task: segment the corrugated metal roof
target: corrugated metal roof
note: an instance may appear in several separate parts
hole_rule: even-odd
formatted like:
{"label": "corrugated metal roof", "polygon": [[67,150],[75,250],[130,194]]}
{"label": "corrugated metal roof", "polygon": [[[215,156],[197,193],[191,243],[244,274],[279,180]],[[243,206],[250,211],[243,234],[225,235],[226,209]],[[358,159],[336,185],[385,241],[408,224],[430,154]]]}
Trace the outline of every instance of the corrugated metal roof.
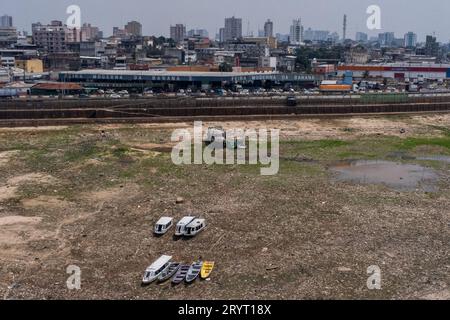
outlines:
{"label": "corrugated metal roof", "polygon": [[32,87],[33,89],[48,90],[82,90],[83,88],[79,85],[75,83],[39,83]]}
{"label": "corrugated metal roof", "polygon": [[208,76],[212,77],[235,76],[249,76],[253,75],[274,74],[279,74],[279,72],[263,72],[265,73],[257,72],[206,72],[184,71],[157,71],[153,70],[147,71],[117,70],[90,69],[89,69],[85,70],[70,72],[62,72],[59,74],[69,74],[92,75],[113,75],[136,76]]}

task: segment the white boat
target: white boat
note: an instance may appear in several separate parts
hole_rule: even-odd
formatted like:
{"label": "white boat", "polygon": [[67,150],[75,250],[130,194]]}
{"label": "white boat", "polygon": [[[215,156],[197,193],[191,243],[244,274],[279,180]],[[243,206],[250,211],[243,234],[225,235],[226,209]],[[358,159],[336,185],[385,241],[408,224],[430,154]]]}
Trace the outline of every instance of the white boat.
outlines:
{"label": "white boat", "polygon": [[185,216],[187,217],[183,217],[177,224],[176,227],[175,236],[180,236],[184,235],[185,229],[187,225],[188,225],[196,219],[196,217],[192,216]]}
{"label": "white boat", "polygon": [[206,220],[204,219],[196,219],[187,225],[185,229],[184,236],[191,236],[191,237],[196,235],[202,231],[206,228]]}
{"label": "white boat", "polygon": [[167,217],[162,217],[156,224],[154,228],[154,233],[158,235],[162,235],[166,233],[173,225],[173,218]]}
{"label": "white boat", "polygon": [[170,263],[172,256],[163,255],[150,266],[146,269],[142,282],[144,284],[149,284],[156,280],[159,276],[169,268],[171,264]]}

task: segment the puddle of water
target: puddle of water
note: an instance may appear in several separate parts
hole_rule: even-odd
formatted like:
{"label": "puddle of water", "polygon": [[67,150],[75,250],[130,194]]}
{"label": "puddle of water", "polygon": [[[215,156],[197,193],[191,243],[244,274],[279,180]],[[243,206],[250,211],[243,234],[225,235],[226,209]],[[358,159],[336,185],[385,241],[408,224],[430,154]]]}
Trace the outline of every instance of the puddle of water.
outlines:
{"label": "puddle of water", "polygon": [[336,174],[336,180],[350,182],[361,184],[380,184],[399,191],[414,191],[418,189],[427,192],[432,192],[436,191],[436,184],[439,178],[434,170],[419,165],[409,164],[404,164],[387,161],[375,161],[358,160],[354,161],[343,161],[334,164],[328,168]]}

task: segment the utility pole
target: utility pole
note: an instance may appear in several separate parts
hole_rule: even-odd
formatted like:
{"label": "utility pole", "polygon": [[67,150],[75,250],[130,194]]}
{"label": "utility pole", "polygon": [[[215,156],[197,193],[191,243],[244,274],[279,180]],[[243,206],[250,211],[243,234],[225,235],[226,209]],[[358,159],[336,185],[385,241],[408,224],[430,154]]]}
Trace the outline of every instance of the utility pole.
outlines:
{"label": "utility pole", "polygon": [[347,16],[348,15],[344,14],[343,23],[343,39],[344,43],[346,39],[347,27]]}

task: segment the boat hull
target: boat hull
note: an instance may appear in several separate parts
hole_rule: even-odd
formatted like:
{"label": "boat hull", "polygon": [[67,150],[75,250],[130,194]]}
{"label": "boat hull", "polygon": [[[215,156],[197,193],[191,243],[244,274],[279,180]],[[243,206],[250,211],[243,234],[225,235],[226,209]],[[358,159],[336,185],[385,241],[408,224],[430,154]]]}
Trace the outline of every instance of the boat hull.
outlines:
{"label": "boat hull", "polygon": [[185,278],[186,283],[191,283],[195,281],[198,277],[200,274],[202,267],[203,263],[201,262],[197,262],[193,264],[192,264],[186,276],[186,280]]}
{"label": "boat hull", "polygon": [[209,262],[204,262],[200,273],[200,277],[203,279],[205,279],[209,278],[211,274],[214,267],[215,262],[211,262],[207,261]]}
{"label": "boat hull", "polygon": [[160,275],[158,278],[158,282],[164,282],[168,280],[174,276],[178,271],[180,267],[180,263],[172,263],[169,267],[169,269],[165,272],[160,274]]}
{"label": "boat hull", "polygon": [[173,276],[172,283],[174,284],[178,284],[184,281],[189,270],[190,269],[190,265],[181,265],[174,277]]}

